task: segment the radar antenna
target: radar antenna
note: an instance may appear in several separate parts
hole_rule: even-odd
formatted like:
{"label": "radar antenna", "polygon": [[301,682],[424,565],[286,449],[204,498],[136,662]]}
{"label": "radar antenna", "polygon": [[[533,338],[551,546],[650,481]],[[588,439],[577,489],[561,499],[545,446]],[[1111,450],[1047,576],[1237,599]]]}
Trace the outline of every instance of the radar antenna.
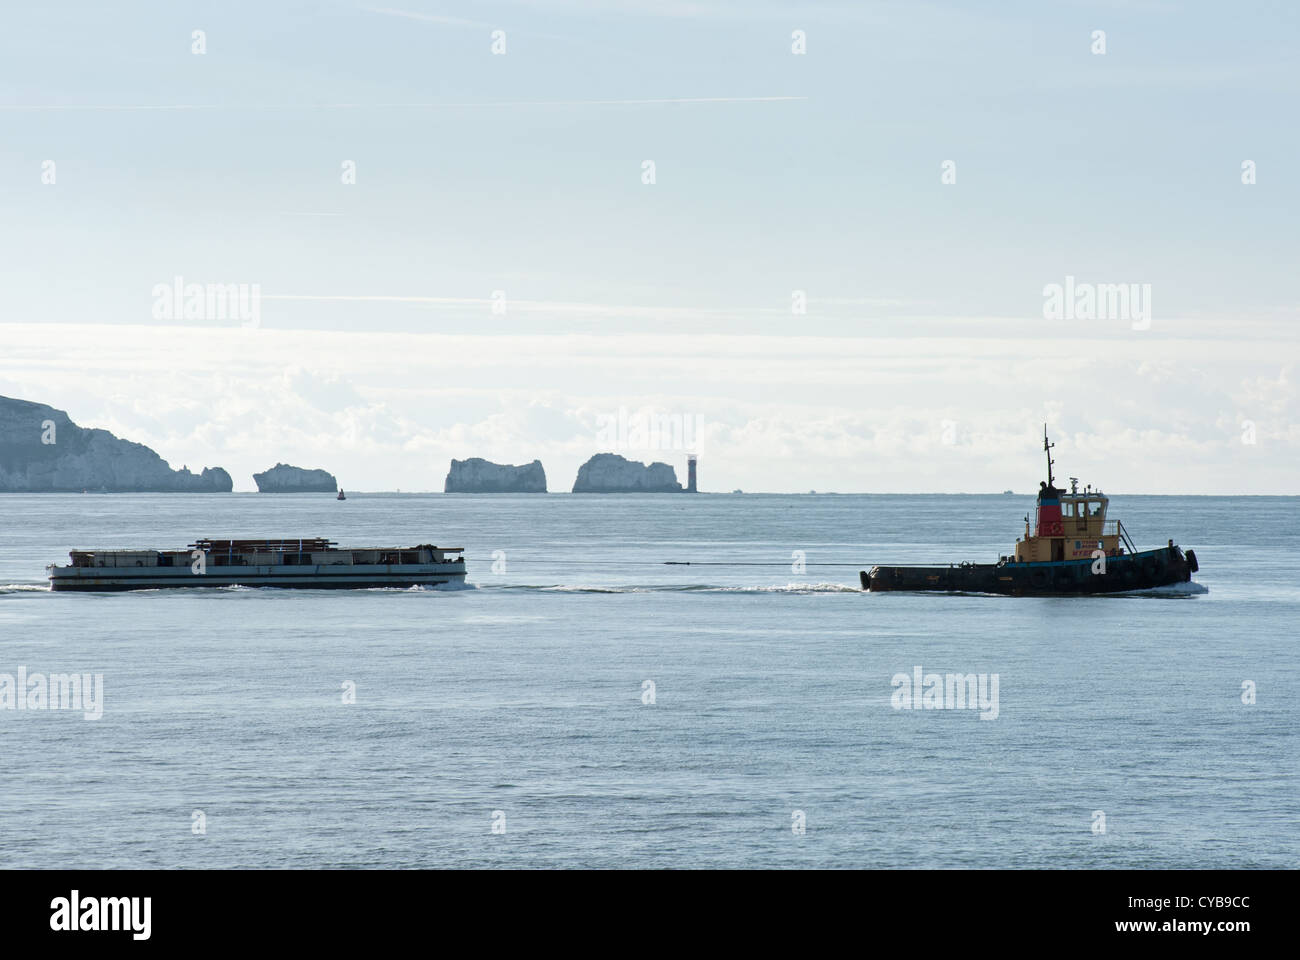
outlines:
{"label": "radar antenna", "polygon": [[1049,451],[1056,445],[1048,441],[1047,427],[1044,423],[1044,444],[1043,448],[1047,455],[1048,474],[1047,487],[1054,487],[1052,468],[1054,461]]}

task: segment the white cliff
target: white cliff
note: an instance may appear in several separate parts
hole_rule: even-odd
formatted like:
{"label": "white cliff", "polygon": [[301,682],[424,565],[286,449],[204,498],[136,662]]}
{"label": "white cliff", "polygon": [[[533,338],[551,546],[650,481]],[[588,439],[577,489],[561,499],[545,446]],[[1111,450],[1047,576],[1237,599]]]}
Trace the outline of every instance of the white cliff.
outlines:
{"label": "white cliff", "polygon": [[260,493],[324,492],[333,493],[338,489],[336,477],[322,469],[305,469],[277,462],[275,466],[266,471],[252,475]]}
{"label": "white cliff", "polygon": [[602,453],[594,456],[580,467],[573,489],[573,493],[607,493],[624,492],[647,493],[682,492],[682,486],[677,480],[673,466],[660,462],[655,462],[648,465],[634,461],[630,461],[620,455],[609,453]]}
{"label": "white cliff", "polygon": [[197,476],[186,469],[174,470],[154,451],[139,443],[123,440],[104,430],[83,428],[73,423],[65,412],[43,404],[0,396],[0,492],[230,492],[234,486],[228,473],[220,468],[205,469]]}
{"label": "white cliff", "polygon": [[444,483],[444,493],[494,493],[505,492],[528,493],[547,493],[545,472],[539,459],[520,466],[496,464],[481,458],[470,458],[466,460],[451,460],[450,470]]}

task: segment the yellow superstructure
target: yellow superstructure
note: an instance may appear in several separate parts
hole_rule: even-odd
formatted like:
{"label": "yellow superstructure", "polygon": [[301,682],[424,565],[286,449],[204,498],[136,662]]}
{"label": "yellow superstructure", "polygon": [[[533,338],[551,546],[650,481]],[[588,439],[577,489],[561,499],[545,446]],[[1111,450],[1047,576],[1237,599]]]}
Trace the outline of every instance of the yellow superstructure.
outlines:
{"label": "yellow superstructure", "polygon": [[1094,551],[1100,550],[1108,557],[1119,556],[1123,551],[1119,521],[1107,521],[1108,497],[1089,488],[1079,492],[1076,480],[1072,478],[1070,492],[1062,492],[1045,486],[1041,489],[1032,528],[1030,518],[1026,518],[1025,535],[1015,543],[1014,558],[1015,562],[1037,562],[1081,559],[1094,556]]}

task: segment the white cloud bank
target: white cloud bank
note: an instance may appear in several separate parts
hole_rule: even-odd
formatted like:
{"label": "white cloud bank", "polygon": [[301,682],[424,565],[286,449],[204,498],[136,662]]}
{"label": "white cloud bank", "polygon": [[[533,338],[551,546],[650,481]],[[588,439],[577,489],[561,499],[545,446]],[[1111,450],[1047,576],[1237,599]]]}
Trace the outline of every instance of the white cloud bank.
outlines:
{"label": "white cloud bank", "polygon": [[[176,466],[225,466],[239,489],[253,489],[251,474],[279,461],[328,469],[350,490],[440,490],[450,459],[477,456],[513,464],[542,459],[552,491],[568,490],[580,463],[603,448],[600,428],[621,410],[694,418],[705,490],[883,492],[1032,490],[1042,474],[1041,423],[1052,424],[1059,470],[1120,493],[1293,493],[1300,466],[1300,424],[1293,341],[1133,337],[1032,339],[1013,337],[834,337],[692,335],[451,335],[161,326],[1,324],[0,394],[45,402],[68,411],[75,421],[148,444]],[[671,462],[684,480],[686,449],[626,449],[631,458]]]}

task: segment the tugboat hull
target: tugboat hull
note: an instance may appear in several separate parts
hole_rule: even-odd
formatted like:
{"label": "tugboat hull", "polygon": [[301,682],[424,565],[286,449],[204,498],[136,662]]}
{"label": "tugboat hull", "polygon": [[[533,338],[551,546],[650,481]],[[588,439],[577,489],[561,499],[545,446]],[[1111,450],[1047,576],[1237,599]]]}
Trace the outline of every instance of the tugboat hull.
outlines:
{"label": "tugboat hull", "polygon": [[1169,547],[1105,558],[1105,567],[1094,572],[1094,560],[1090,558],[1052,562],[977,564],[970,563],[928,567],[914,566],[876,566],[859,574],[862,588],[869,591],[918,591],[988,593],[1018,596],[1033,595],[1073,595],[1119,593],[1164,586],[1189,581],[1198,568],[1194,551],[1183,552],[1178,546]]}

